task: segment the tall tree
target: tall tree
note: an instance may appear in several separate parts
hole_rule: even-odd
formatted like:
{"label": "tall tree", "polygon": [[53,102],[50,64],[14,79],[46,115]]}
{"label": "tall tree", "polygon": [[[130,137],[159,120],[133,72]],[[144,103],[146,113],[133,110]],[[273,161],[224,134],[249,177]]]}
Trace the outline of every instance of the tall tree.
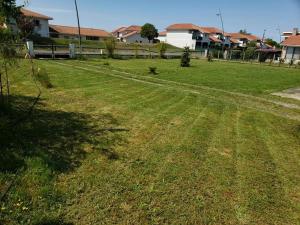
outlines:
{"label": "tall tree", "polygon": [[242,29],[238,32],[242,34],[250,35],[252,33],[248,33],[246,29]]}
{"label": "tall tree", "polygon": [[16,0],[0,0],[0,23],[5,23],[9,24],[10,23],[12,19],[16,19],[20,14],[20,7],[17,7],[16,2]]}
{"label": "tall tree", "polygon": [[158,31],[155,27],[155,26],[149,23],[146,23],[142,28],[141,33],[141,37],[146,38],[149,40],[149,43],[153,40],[158,37]]}

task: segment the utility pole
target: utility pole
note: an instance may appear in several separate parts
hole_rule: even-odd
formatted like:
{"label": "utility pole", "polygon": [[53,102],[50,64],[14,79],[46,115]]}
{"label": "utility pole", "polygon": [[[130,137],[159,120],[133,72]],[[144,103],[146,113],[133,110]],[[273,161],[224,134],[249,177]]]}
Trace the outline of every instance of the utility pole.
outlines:
{"label": "utility pole", "polygon": [[265,38],[266,30],[265,28],[264,31],[261,43],[261,49],[263,46]]}
{"label": "utility pole", "polygon": [[279,36],[280,38],[279,39],[281,44],[282,40],[281,35],[281,30],[279,26],[278,27],[276,30],[279,32]]}
{"label": "utility pole", "polygon": [[[219,7],[219,13],[216,15],[220,17],[221,22],[222,26],[223,38],[225,38],[224,24],[221,10]],[[224,39],[223,41],[222,48],[224,52]]]}
{"label": "utility pole", "polygon": [[77,17],[78,31],[79,41],[80,55],[82,54],[82,42],[81,33],[80,22],[78,8],[77,4],[77,0],[74,0],[76,11]]}

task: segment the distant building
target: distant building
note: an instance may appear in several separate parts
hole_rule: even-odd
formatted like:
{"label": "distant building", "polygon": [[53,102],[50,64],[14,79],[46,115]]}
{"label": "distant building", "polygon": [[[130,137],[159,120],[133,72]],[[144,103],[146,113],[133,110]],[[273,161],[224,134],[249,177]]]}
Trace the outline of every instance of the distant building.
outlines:
{"label": "distant building", "polygon": [[162,31],[164,32],[159,32],[159,34],[157,38],[157,40],[161,41],[159,42],[164,42],[164,44],[167,40],[166,36],[167,38],[167,31]]}
{"label": "distant building", "polygon": [[[79,37],[78,33],[78,28],[76,27],[57,25],[49,25],[50,27],[50,36],[53,38],[60,38],[64,39],[77,40]],[[87,28],[80,28],[82,40],[86,40],[101,41],[109,37],[110,35],[111,34],[106,31],[101,29]]]}
{"label": "distant building", "polygon": [[294,28],[293,31],[285,32],[282,33],[282,40],[285,40],[291,36],[300,35],[299,29],[298,28]]}
{"label": "distant building", "polygon": [[[167,27],[165,41],[170,44],[180,48],[188,47],[193,50],[212,47],[217,46],[231,47],[230,34],[223,31],[217,28],[213,27],[202,27],[189,23],[182,23],[180,24],[174,24]],[[159,38],[164,40],[164,36],[160,34]]]}
{"label": "distant building", "polygon": [[232,42],[233,46],[240,47],[247,47],[247,44],[253,41],[258,43],[259,45],[261,42],[261,38],[260,38],[256,36],[251,34],[233,33],[229,33],[231,42]]}
{"label": "distant building", "polygon": [[[34,12],[24,8],[21,9],[21,14],[26,17],[32,19],[34,24],[34,33],[39,35],[42,37],[49,37],[49,20],[54,20],[51,17]],[[4,27],[6,27],[10,26],[14,32],[18,32],[18,29],[17,24],[15,20],[11,20],[10,23],[11,24],[4,24]]]}
{"label": "distant building", "polygon": [[[300,34],[297,28],[293,30],[292,35],[287,36],[283,42],[280,44],[283,46],[282,55],[282,59],[289,60],[300,60]],[[285,34],[288,32],[284,33]]]}
{"label": "distant building", "polygon": [[142,27],[141,26],[133,25],[132,26],[126,27],[121,27],[112,32],[112,34],[118,41],[126,43],[149,43],[149,40],[145,38],[141,37],[141,31]]}

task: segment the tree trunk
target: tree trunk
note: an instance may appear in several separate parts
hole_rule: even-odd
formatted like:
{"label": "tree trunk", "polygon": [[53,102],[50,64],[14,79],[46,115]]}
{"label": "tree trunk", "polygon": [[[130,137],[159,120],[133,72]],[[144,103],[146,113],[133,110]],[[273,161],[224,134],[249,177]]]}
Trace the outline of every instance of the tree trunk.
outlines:
{"label": "tree trunk", "polygon": [[9,78],[8,73],[7,65],[8,64],[4,63],[5,72],[6,78],[6,82],[7,96],[7,102],[9,105],[10,90]]}
{"label": "tree trunk", "polygon": [[0,103],[3,104],[4,102],[3,89],[2,78],[2,74],[0,71]]}

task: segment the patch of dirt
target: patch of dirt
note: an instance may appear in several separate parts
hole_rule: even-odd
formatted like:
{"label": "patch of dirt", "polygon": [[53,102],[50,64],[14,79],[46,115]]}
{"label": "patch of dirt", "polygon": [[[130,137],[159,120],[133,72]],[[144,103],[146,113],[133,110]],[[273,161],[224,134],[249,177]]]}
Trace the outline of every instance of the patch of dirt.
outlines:
{"label": "patch of dirt", "polygon": [[299,88],[295,88],[286,90],[282,92],[274,93],[272,95],[278,96],[286,98],[290,98],[295,99],[300,101],[300,86]]}

